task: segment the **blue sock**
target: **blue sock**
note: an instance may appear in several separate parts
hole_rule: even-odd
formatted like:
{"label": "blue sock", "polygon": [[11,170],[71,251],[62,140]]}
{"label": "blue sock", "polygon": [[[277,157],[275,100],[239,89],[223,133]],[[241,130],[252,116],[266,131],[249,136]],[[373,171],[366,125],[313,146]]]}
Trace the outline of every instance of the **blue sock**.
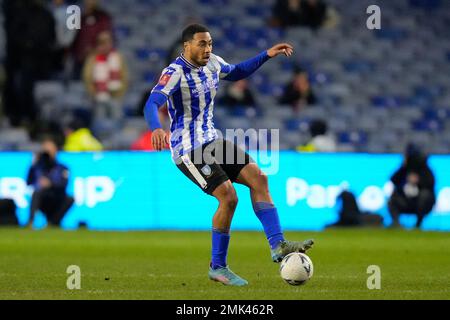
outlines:
{"label": "blue sock", "polygon": [[230,237],[229,233],[213,228],[212,233],[212,256],[211,267],[214,269],[227,266],[226,259],[227,261],[227,254]]}
{"label": "blue sock", "polygon": [[265,202],[256,202],[253,206],[256,215],[262,224],[267,238],[269,242],[271,249],[278,247],[279,242],[284,241],[284,237],[282,232],[277,210],[273,204]]}

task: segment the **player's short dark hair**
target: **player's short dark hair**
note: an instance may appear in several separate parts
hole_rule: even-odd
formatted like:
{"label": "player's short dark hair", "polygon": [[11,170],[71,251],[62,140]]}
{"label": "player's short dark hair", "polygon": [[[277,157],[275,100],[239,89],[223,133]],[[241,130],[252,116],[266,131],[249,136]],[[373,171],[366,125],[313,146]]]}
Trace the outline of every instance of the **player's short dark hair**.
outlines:
{"label": "player's short dark hair", "polygon": [[183,30],[182,35],[182,42],[184,42],[192,40],[195,34],[198,33],[209,32],[209,30],[207,27],[200,24],[190,24]]}

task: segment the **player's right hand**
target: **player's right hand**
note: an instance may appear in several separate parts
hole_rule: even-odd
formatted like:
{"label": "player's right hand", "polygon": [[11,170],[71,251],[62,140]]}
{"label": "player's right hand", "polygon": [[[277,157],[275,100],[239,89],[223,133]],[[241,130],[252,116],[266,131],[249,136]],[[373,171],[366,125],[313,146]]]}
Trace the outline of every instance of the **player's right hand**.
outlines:
{"label": "player's right hand", "polygon": [[158,151],[160,151],[164,149],[167,144],[168,146],[168,137],[166,133],[163,129],[160,128],[155,130],[152,133],[152,144],[154,149]]}

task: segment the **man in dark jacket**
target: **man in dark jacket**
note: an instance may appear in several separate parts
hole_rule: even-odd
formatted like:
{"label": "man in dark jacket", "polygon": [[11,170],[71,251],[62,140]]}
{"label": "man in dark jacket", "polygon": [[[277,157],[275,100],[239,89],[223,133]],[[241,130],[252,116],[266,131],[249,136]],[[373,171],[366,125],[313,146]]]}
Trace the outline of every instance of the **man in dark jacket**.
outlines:
{"label": "man in dark jacket", "polygon": [[393,220],[392,226],[396,227],[400,226],[399,221],[399,214],[404,213],[414,214],[417,216],[416,229],[420,227],[425,216],[431,212],[436,200],[434,186],[435,188],[435,179],[432,171],[427,163],[427,156],[422,153],[416,146],[410,144],[407,148],[404,161],[402,165],[394,174],[391,179],[394,185],[394,191],[388,203],[389,211]]}
{"label": "man in dark jacket", "polygon": [[282,95],[279,99],[279,103],[282,104],[291,105],[294,111],[297,112],[301,110],[306,106],[310,106],[316,104],[316,97],[310,84],[307,72],[299,68],[295,69],[293,78],[285,87],[284,91]]}
{"label": "man in dark jacket", "polygon": [[34,186],[34,190],[30,207],[30,216],[28,225],[32,227],[36,211],[41,210],[46,216],[49,225],[59,226],[61,221],[66,213],[74,203],[74,199],[66,194],[66,189],[68,181],[69,172],[67,167],[57,162],[56,157],[58,148],[53,140],[46,138],[42,144],[42,151],[36,156],[35,161],[29,170],[26,184]]}
{"label": "man in dark jacket", "polygon": [[55,22],[51,13],[45,6],[45,0],[4,0],[1,5],[4,13],[4,27],[6,39],[5,64],[6,81],[3,95],[5,114],[10,120],[11,125],[15,126],[28,125],[36,121],[39,109],[35,102],[33,93],[36,81],[49,79],[54,71],[54,61],[53,63],[55,40]]}

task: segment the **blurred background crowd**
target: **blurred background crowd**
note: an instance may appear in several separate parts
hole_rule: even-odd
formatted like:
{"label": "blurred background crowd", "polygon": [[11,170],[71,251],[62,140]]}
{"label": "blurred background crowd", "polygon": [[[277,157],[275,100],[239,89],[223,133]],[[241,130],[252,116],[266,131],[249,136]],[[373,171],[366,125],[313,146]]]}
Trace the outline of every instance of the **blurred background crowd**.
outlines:
{"label": "blurred background crowd", "polygon": [[[142,108],[161,71],[181,52],[180,32],[185,25],[194,22],[203,23],[210,28],[214,42],[214,52],[233,64],[253,56],[277,42],[289,41],[296,49],[294,57],[274,59],[248,79],[232,83],[223,82],[216,101],[215,124],[218,129],[235,128],[280,129],[280,149],[301,151],[402,152],[410,141],[422,146],[429,153],[448,153],[450,149],[450,2],[438,0],[354,1],[336,0],[113,0],[106,1],[21,0],[2,0],[0,40],[0,150],[37,150],[42,136],[52,135],[65,151],[116,150],[151,150],[150,135],[142,115]],[[377,3],[382,9],[382,30],[369,30],[366,26],[366,7]],[[69,30],[66,25],[67,7],[73,4],[81,6],[81,30]],[[160,113],[163,123],[168,123],[167,111],[163,108]]]}

